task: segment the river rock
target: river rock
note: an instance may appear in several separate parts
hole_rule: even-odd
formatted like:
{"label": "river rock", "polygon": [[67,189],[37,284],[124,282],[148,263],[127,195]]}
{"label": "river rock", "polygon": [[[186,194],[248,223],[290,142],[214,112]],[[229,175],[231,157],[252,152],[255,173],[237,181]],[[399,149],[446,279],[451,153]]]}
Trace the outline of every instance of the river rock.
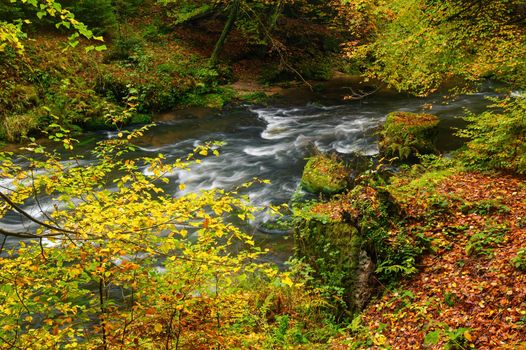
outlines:
{"label": "river rock", "polygon": [[386,259],[385,252],[389,252],[390,240],[389,232],[392,222],[402,216],[400,209],[388,191],[382,186],[377,188],[367,183],[361,183],[354,186],[352,190],[334,197],[327,201],[307,202],[294,208],[294,212],[296,225],[294,229],[295,255],[312,268],[313,283],[324,291],[331,305],[335,307],[337,317],[350,317],[364,308],[377,289],[376,266]]}
{"label": "river rock", "polygon": [[421,114],[406,112],[392,112],[387,117],[386,121],[380,134],[379,148],[381,153],[389,157],[398,157],[402,160],[413,158],[420,154],[435,153],[436,149],[435,145],[439,120],[436,116],[429,114]]}
{"label": "river rock", "polygon": [[310,157],[304,169],[301,181],[302,187],[307,191],[313,193],[317,193],[334,194],[342,191],[347,187],[349,180],[349,172],[342,162],[338,160],[334,157],[330,157],[325,155],[314,155],[316,156]]}
{"label": "river rock", "polygon": [[313,269],[318,284],[322,286],[331,301],[332,305],[336,307],[338,316],[347,316],[362,310],[371,297],[374,290],[374,275],[375,265],[362,246],[362,239],[357,228],[351,224],[343,222],[326,222],[316,219],[306,220],[297,226],[294,233],[295,243],[295,254]]}

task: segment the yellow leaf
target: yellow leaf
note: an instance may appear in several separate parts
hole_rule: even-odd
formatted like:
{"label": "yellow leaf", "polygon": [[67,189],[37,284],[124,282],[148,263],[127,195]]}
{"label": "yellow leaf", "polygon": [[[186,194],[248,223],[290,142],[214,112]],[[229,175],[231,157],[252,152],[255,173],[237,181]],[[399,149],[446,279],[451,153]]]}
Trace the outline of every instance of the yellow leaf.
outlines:
{"label": "yellow leaf", "polygon": [[292,287],[294,284],[290,277],[288,275],[284,277],[281,280],[282,283],[290,287]]}
{"label": "yellow leaf", "polygon": [[463,334],[465,338],[466,339],[471,342],[472,342],[473,339],[470,333],[468,332],[470,331],[465,331]]}
{"label": "yellow leaf", "polygon": [[159,333],[160,332],[162,331],[163,327],[161,324],[157,323],[154,326],[154,330]]}
{"label": "yellow leaf", "polygon": [[378,346],[380,346],[386,344],[386,337],[381,334],[375,334],[373,338],[373,343]]}

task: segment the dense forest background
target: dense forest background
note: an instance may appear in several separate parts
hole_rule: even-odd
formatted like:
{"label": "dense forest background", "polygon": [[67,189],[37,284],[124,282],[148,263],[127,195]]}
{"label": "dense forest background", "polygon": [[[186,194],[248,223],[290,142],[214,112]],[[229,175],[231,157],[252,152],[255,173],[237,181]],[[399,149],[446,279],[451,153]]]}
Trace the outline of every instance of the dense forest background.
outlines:
{"label": "dense forest background", "polygon": [[[23,230],[0,225],[0,349],[324,349],[371,348],[520,349],[526,346],[526,187],[523,176],[526,171],[526,2],[522,0],[328,0],[129,0],[0,0],[0,137],[4,145],[19,143],[23,149],[12,153],[12,144],[0,153],[0,214],[3,219],[14,215],[24,220]],[[156,126],[151,123],[159,113],[195,106],[218,109],[237,104],[267,104],[276,93],[301,84],[315,91],[320,81],[352,76],[356,82],[346,99],[351,102],[364,100],[380,91],[420,97],[443,95],[445,100],[480,91],[489,80],[497,87],[484,112],[461,114],[467,125],[455,133],[466,141],[460,149],[442,156],[435,146],[437,119],[430,105],[424,113],[392,112],[377,135],[379,155],[358,158],[367,164],[357,175],[356,163],[335,154],[313,153],[305,167],[298,194],[289,203],[255,209],[243,189],[267,183],[257,178],[230,191],[217,188],[178,196],[165,189],[173,171],[192,171],[208,157],[221,157],[221,141],[197,145],[189,155],[172,161],[162,155],[136,157],[137,141]],[[266,230],[292,232],[295,250],[285,267],[264,260],[266,252],[243,227],[263,210],[273,217]],[[113,130],[116,137],[98,141],[89,152],[96,161],[88,162],[76,150],[84,131]]]}

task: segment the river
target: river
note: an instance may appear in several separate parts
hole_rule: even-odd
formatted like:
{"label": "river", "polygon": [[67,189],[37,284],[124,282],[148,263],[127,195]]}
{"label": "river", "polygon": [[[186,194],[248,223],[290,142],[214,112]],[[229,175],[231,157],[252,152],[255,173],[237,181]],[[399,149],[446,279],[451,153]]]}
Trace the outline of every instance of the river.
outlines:
{"label": "river", "polygon": [[[172,179],[168,190],[174,194],[182,194],[216,187],[230,189],[255,177],[271,180],[271,185],[257,185],[250,188],[248,194],[253,205],[265,207],[269,204],[287,203],[298,186],[305,160],[315,150],[326,152],[336,151],[351,158],[354,153],[373,156],[378,152],[375,132],[385,119],[386,115],[393,111],[428,112],[437,115],[441,120],[438,143],[439,150],[446,153],[460,146],[462,141],[454,136],[451,127],[462,127],[464,122],[460,118],[466,111],[479,112],[488,104],[486,97],[495,94],[491,91],[461,96],[453,100],[446,100],[439,94],[424,98],[419,98],[387,92],[377,93],[360,100],[342,100],[343,96],[348,93],[344,85],[332,83],[322,87],[321,92],[311,92],[305,88],[292,89],[282,97],[271,101],[267,106],[245,105],[227,107],[221,111],[199,108],[192,108],[156,116],[156,125],[140,139],[138,153],[142,155],[163,153],[168,161],[184,156],[196,146],[209,141],[223,141],[220,157],[209,157],[192,167],[191,171],[179,171],[169,175]],[[285,236],[263,234],[256,230],[258,222],[266,218],[260,215],[251,225],[258,242],[271,249],[271,259],[283,261],[291,252],[291,240]],[[84,145],[79,148],[80,152],[87,149],[98,139],[116,137],[116,132],[99,132],[86,135]],[[11,229],[21,229],[23,225],[19,216],[9,215],[0,222],[3,227]],[[183,192],[178,186],[182,181],[186,186]]]}

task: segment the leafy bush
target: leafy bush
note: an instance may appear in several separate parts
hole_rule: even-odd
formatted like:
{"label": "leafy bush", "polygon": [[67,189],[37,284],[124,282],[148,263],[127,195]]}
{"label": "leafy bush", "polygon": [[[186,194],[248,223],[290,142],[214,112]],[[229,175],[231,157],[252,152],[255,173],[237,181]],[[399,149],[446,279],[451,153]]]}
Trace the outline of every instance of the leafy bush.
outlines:
{"label": "leafy bush", "polygon": [[138,51],[141,51],[143,43],[141,39],[133,36],[124,35],[120,35],[114,40],[110,50],[107,51],[105,55],[104,60],[106,62],[124,60],[132,60]]}
{"label": "leafy bush", "polygon": [[489,106],[490,110],[478,115],[470,114],[464,118],[470,123],[466,129],[458,132],[459,136],[469,139],[465,150],[459,154],[459,158],[468,166],[479,170],[492,169],[513,171],[521,174],[526,173],[526,96],[524,94],[503,99],[490,99],[494,103]]}
{"label": "leafy bush", "polygon": [[303,60],[297,64],[297,69],[304,79],[313,80],[329,80],[332,76],[332,64],[331,60],[327,57],[315,57],[315,58]]}
{"label": "leafy bush", "polygon": [[112,31],[116,26],[117,22],[112,1],[113,0],[80,0],[74,1],[69,0],[61,2],[74,13],[76,18],[77,18],[85,24],[95,33],[99,35]]}
{"label": "leafy bush", "polygon": [[515,257],[511,259],[511,262],[513,266],[517,269],[522,271],[526,271],[526,248],[521,248],[523,249],[519,249]]}
{"label": "leafy bush", "polygon": [[505,235],[509,230],[506,226],[500,225],[487,227],[485,230],[476,233],[471,236],[468,241],[465,248],[466,254],[471,255],[493,255],[493,247],[503,242]]}
{"label": "leafy bush", "polygon": [[9,0],[0,0],[0,18],[3,20],[8,21],[12,21],[23,17],[24,16],[23,11],[20,4],[14,4]]}
{"label": "leafy bush", "polygon": [[17,142],[21,140],[37,129],[39,124],[38,119],[38,111],[30,111],[26,113],[21,115],[10,115],[5,118],[1,126],[1,134],[7,141],[12,142]]}
{"label": "leafy bush", "polygon": [[75,1],[72,6],[72,10],[78,18],[91,28],[96,34],[104,34],[115,30],[117,25],[117,21],[112,0],[82,0],[78,1]]}
{"label": "leafy bush", "polygon": [[[162,154],[152,157],[137,157],[132,154],[137,147],[130,141],[142,136],[148,127],[130,131],[121,130],[115,139],[99,141],[92,151],[95,155],[93,163],[79,165],[84,157],[66,153],[62,158],[54,143],[49,150],[33,142],[28,145],[23,161],[34,166],[23,168],[13,154],[0,152],[1,180],[13,179],[10,192],[5,196],[12,204],[4,207],[0,216],[10,215],[17,205],[31,205],[33,196],[49,196],[51,203],[43,214],[55,218],[39,230],[25,229],[25,222],[16,233],[4,229],[3,234],[34,238],[0,248],[0,312],[2,344],[21,349],[39,348],[126,349],[159,349],[164,348],[207,349],[219,346],[226,349],[285,348],[310,341],[307,326],[319,333],[323,327],[318,311],[323,302],[316,292],[304,287],[301,281],[308,273],[303,267],[285,273],[273,265],[261,263],[262,249],[254,247],[253,237],[224,219],[235,210],[252,219],[255,209],[247,205],[246,198],[217,189],[175,197],[158,187],[169,180],[162,175],[178,169],[187,169],[208,153],[209,146],[199,146],[183,161],[168,162]],[[59,131],[49,137],[71,150],[77,141],[70,138],[70,131],[53,124]],[[152,176],[142,173],[146,168],[152,171]],[[325,334],[329,335],[335,330],[332,326]]]}
{"label": "leafy bush", "polygon": [[121,20],[127,17],[131,16],[136,13],[140,5],[143,4],[144,0],[113,0],[112,2],[114,7],[114,11],[119,20]]}

